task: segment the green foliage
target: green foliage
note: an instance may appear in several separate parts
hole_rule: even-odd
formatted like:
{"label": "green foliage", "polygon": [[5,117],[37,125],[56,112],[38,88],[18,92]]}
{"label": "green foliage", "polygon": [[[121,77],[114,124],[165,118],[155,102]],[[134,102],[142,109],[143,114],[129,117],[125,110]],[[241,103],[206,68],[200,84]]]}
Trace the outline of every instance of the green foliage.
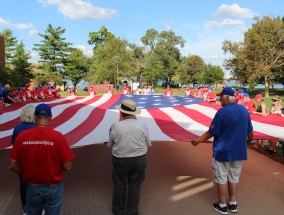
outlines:
{"label": "green foliage", "polygon": [[144,63],[143,61],[144,68],[141,79],[142,79],[142,81],[149,83],[151,83],[151,85],[156,86],[158,79],[166,78],[166,77],[162,75],[160,71],[163,71],[163,62],[158,58],[160,57],[154,54],[148,54],[145,56]]}
{"label": "green foliage", "polygon": [[206,83],[203,79],[205,68],[205,64],[203,60],[200,56],[195,55],[191,55],[186,58],[183,59],[183,62],[179,68],[177,73],[178,75],[178,80],[182,82],[184,84],[192,83],[196,81],[199,83]]}
{"label": "green foliage", "polygon": [[135,44],[129,44],[130,49],[133,50],[134,57],[135,61],[135,73],[137,81],[140,81],[142,73],[143,73],[143,60],[145,59],[144,48],[144,47],[139,46]]}
{"label": "green foliage", "polygon": [[220,83],[220,84],[224,83],[224,72],[220,66],[215,66],[211,64],[207,64],[205,68],[204,74],[203,77],[203,83],[210,84],[214,84],[216,85]]}
{"label": "green foliage", "polygon": [[48,24],[47,29],[44,34],[39,34],[43,39],[40,44],[34,44],[34,46],[33,50],[34,50],[38,51],[40,58],[39,63],[43,63],[45,71],[47,71],[49,76],[53,79],[54,79],[60,74],[64,75],[63,73],[68,54],[73,50],[70,46],[73,44],[65,41],[66,38],[61,37],[65,32],[65,30],[60,27],[54,27],[50,24]]}
{"label": "green foliage", "polygon": [[145,55],[145,60],[143,63],[144,70],[141,77],[145,77],[146,81],[151,83],[155,83],[157,81],[157,77],[164,80],[166,83],[170,82],[175,75],[181,61],[181,55],[179,50],[176,46],[184,47],[185,40],[180,36],[176,36],[173,31],[163,31],[159,33],[154,29],[150,29],[146,31],[146,35],[141,38],[143,44],[150,47],[150,49]]}
{"label": "green foliage", "polygon": [[225,61],[225,67],[231,70],[232,75],[243,84],[249,84],[254,86],[258,83],[265,82],[265,88],[266,96],[269,96],[269,85],[273,84],[276,80],[276,78],[280,78],[284,76],[283,72],[284,64],[284,24],[280,17],[274,18],[264,16],[261,20],[256,16],[254,25],[244,35],[244,42],[234,43],[227,40],[223,42],[223,46],[222,48],[225,53],[230,53],[232,57],[226,60]]}
{"label": "green foliage", "polygon": [[156,45],[158,36],[158,31],[157,31],[154,29],[149,29],[146,31],[146,35],[141,38],[141,41],[144,45],[149,47],[151,51],[151,53],[154,49]]}
{"label": "green foliage", "polygon": [[8,74],[0,65],[0,75],[1,79],[0,79],[2,83],[2,84],[7,83],[8,83]]}
{"label": "green foliage", "polygon": [[14,86],[24,86],[24,84],[29,83],[30,83],[30,79],[32,79],[34,77],[31,70],[31,63],[30,63],[27,61],[31,58],[30,53],[25,51],[23,42],[19,42],[21,43],[16,47],[15,54],[11,63],[13,66],[11,70],[9,70],[9,81],[11,84],[12,82]]}
{"label": "green foliage", "polygon": [[122,79],[129,79],[135,76],[135,63],[134,52],[130,48],[128,42],[119,38],[111,37],[113,38],[109,39],[103,44],[97,47],[92,60],[90,70],[86,78],[89,82],[100,83],[106,82],[113,83],[118,83]]}
{"label": "green foliage", "polygon": [[108,39],[110,40],[115,36],[112,33],[108,32],[107,28],[104,26],[102,26],[98,32],[90,32],[89,34],[89,38],[88,43],[91,45],[95,45],[93,49],[94,54],[95,52],[97,47],[99,47],[99,45],[103,45]]}
{"label": "green foliage", "polygon": [[81,50],[77,49],[75,49],[67,58],[67,62],[65,68],[65,75],[73,82],[74,86],[75,90],[78,83],[79,83],[86,74],[88,70],[88,59]]}

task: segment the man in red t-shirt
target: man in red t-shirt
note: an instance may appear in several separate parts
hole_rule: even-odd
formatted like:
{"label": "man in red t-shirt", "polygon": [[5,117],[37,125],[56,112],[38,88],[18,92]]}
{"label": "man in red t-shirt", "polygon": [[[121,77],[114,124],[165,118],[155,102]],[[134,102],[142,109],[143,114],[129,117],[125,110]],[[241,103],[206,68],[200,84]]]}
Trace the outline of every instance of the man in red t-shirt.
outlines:
{"label": "man in red t-shirt", "polygon": [[52,90],[52,96],[55,98],[60,98],[60,93],[59,95],[60,88],[59,87]]}
{"label": "man in red t-shirt", "polygon": [[248,111],[250,113],[254,112],[255,110],[256,112],[256,109],[254,101],[251,99],[250,98],[248,93],[244,93],[244,106]]}
{"label": "man in red t-shirt", "polygon": [[91,85],[88,90],[87,95],[90,96],[95,96],[96,95],[96,91],[94,89],[92,85]]}
{"label": "man in red t-shirt", "polygon": [[215,102],[216,104],[216,95],[214,91],[213,92],[213,87],[209,86],[211,87],[208,87],[208,91],[207,95],[206,100],[207,101],[214,104]]}
{"label": "man in red t-shirt", "polygon": [[186,96],[189,96],[193,95],[193,91],[190,87],[189,85],[188,85],[184,92]]}
{"label": "man in red t-shirt", "polygon": [[121,91],[120,89],[121,94],[125,94],[126,95],[130,94],[130,89],[125,82],[124,85],[121,89]]}
{"label": "man in red t-shirt", "polygon": [[113,94],[113,89],[110,88],[110,85],[107,85],[107,87],[105,91],[105,93]]}
{"label": "man in red t-shirt", "polygon": [[71,171],[74,155],[69,146],[63,134],[48,127],[51,121],[52,117],[51,109],[48,105],[43,103],[37,106],[34,113],[35,117],[36,127],[21,132],[16,139],[10,154],[9,169],[17,173],[22,175],[22,182],[27,184],[27,191],[26,195],[27,203],[27,214],[41,214],[44,208],[46,214],[61,215],[61,205],[63,193],[63,170]]}
{"label": "man in red t-shirt", "polygon": [[174,91],[170,88],[170,85],[167,85],[167,87],[164,92],[165,97],[166,96],[170,96],[175,95]]}

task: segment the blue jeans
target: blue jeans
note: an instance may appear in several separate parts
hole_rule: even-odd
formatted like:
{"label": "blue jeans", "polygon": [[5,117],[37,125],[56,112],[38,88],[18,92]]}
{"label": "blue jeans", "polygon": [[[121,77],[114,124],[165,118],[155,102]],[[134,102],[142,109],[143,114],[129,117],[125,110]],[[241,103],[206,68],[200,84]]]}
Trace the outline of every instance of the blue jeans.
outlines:
{"label": "blue jeans", "polygon": [[27,215],[41,215],[44,208],[45,212],[45,215],[60,215],[61,213],[62,200],[63,192],[63,183],[61,182],[56,185],[57,186],[44,185],[40,185],[28,184],[27,187],[26,199],[27,203],[26,210]]}

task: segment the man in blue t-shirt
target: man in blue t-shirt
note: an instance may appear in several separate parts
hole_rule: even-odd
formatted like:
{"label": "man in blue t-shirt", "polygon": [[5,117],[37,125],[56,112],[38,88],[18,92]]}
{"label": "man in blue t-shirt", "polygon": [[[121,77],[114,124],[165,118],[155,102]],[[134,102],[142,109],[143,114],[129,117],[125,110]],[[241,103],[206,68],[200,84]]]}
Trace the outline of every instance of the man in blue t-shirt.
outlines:
{"label": "man in blue t-shirt", "polygon": [[209,130],[199,137],[192,141],[190,141],[195,147],[200,143],[214,136],[213,145],[213,168],[212,166],[214,180],[217,184],[218,196],[219,202],[213,204],[213,208],[221,214],[228,214],[227,210],[226,196],[228,190],[229,196],[229,208],[232,213],[237,213],[237,200],[236,202],[237,191],[243,160],[247,160],[247,143],[253,144],[253,129],[249,113],[248,112],[245,107],[235,103],[234,90],[226,86],[217,96],[220,96],[220,101],[223,108],[219,109],[214,117],[209,129]]}

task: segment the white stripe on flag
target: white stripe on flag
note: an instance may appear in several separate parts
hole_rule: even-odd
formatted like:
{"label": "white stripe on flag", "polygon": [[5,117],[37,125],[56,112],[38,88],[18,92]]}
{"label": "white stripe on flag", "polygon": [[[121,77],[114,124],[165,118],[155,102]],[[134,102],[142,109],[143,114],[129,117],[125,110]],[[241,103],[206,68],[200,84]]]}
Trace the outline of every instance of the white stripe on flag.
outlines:
{"label": "white stripe on flag", "polygon": [[198,136],[202,134],[209,129],[208,128],[208,127],[192,119],[183,113],[173,108],[161,108],[161,110],[169,116],[170,116],[173,121],[186,130]]}
{"label": "white stripe on flag", "polygon": [[100,99],[91,104],[85,106],[78,110],[78,112],[72,117],[59,126],[54,129],[64,134],[65,134],[77,127],[88,118],[91,113],[91,111],[97,107],[103,104],[109,100],[112,96],[111,94],[104,94]]}

